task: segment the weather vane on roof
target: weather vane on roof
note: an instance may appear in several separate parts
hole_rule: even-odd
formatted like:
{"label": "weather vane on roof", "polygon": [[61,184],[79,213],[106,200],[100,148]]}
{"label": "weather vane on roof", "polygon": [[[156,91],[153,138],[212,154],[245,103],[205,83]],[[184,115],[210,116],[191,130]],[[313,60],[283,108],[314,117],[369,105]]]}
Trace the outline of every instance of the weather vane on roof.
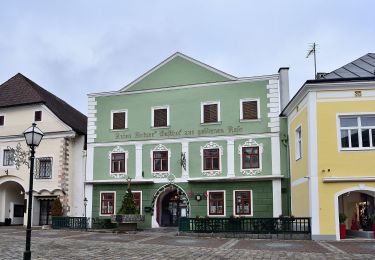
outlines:
{"label": "weather vane on roof", "polygon": [[317,77],[316,61],[316,49],[317,45],[314,41],[314,43],[310,44],[310,47],[307,54],[306,58],[310,58],[308,57],[313,54],[314,56],[314,60],[315,76],[315,80]]}

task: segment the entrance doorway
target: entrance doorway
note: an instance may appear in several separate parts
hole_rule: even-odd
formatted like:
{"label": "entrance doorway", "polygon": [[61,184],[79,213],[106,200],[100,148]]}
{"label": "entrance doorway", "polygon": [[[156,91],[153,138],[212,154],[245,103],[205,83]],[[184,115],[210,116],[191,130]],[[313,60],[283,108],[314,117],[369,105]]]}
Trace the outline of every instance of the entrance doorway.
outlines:
{"label": "entrance doorway", "polygon": [[40,200],[40,213],[39,224],[40,226],[45,225],[50,225],[52,224],[51,211],[53,200]]}
{"label": "entrance doorway", "polygon": [[176,190],[174,190],[165,195],[161,202],[161,226],[177,226],[178,224],[178,220],[180,216],[180,204],[181,202],[180,197]]}
{"label": "entrance doorway", "polygon": [[375,192],[367,191],[352,191],[343,194],[338,197],[339,207],[339,213],[343,213],[347,217],[346,221],[347,237],[354,237],[373,238],[372,222],[370,217],[375,214],[374,199]]}

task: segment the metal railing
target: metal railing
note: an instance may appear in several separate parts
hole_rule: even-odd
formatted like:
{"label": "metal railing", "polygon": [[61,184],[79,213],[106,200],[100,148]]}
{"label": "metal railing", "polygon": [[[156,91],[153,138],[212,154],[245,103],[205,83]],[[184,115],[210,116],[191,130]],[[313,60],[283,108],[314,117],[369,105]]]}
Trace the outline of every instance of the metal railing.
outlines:
{"label": "metal railing", "polygon": [[311,227],[310,218],[288,218],[284,217],[282,218],[180,218],[179,223],[179,231],[184,232],[209,233],[230,232],[239,232],[253,234],[281,234],[285,233],[294,234],[311,234]]}
{"label": "metal railing", "polygon": [[87,218],[83,217],[52,217],[52,228],[55,229],[86,229],[87,225]]}

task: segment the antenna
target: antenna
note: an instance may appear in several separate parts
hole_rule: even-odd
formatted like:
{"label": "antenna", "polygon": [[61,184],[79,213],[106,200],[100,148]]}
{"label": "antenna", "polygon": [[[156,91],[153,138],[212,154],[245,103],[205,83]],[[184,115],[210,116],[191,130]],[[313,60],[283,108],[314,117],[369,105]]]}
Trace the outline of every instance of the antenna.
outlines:
{"label": "antenna", "polygon": [[312,54],[314,54],[314,60],[315,76],[315,80],[317,77],[316,61],[316,49],[317,45],[314,41],[314,43],[310,44],[310,49],[308,51],[306,58],[310,58],[308,57]]}

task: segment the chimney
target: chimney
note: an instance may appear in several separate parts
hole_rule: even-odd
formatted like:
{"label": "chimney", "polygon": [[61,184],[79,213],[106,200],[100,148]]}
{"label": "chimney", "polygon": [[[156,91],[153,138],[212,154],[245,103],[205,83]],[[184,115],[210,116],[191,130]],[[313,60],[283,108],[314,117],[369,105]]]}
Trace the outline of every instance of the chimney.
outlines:
{"label": "chimney", "polygon": [[279,81],[280,99],[280,107],[281,111],[283,110],[288,103],[289,101],[289,74],[288,76],[289,67],[281,67],[278,72],[279,74]]}

